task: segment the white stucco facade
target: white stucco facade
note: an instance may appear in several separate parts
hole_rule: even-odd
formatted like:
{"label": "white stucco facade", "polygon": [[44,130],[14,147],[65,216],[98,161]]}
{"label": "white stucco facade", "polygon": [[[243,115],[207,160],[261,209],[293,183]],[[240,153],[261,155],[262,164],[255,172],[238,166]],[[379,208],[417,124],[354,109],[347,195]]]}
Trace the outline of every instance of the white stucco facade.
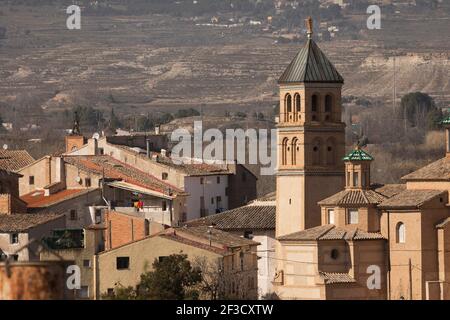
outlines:
{"label": "white stucco facade", "polygon": [[187,202],[187,221],[199,218],[205,216],[215,214],[218,210],[223,211],[228,210],[228,198],[227,194],[228,182],[228,175],[212,175],[210,176],[186,176],[184,180],[185,184],[184,189],[189,195]]}

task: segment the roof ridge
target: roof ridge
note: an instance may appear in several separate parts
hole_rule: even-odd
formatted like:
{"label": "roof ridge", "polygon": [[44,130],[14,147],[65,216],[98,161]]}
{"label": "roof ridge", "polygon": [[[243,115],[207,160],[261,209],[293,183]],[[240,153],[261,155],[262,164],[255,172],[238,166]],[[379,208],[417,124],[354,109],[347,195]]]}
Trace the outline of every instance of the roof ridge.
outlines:
{"label": "roof ridge", "polygon": [[337,228],[336,227],[335,225],[329,224],[330,225],[325,225],[329,227],[328,229],[323,232],[319,235],[317,236],[316,240],[318,240],[333,229]]}
{"label": "roof ridge", "polygon": [[365,190],[359,190],[365,200],[367,204],[370,204],[370,202],[365,193]]}

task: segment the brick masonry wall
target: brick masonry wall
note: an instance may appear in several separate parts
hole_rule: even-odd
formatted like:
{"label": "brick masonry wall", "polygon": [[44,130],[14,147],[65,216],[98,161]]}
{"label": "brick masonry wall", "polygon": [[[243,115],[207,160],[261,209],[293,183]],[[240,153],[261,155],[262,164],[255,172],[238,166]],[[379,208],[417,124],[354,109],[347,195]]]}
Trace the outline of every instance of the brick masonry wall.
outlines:
{"label": "brick masonry wall", "polygon": [[129,215],[112,211],[107,213],[105,217],[106,223],[107,228],[105,238],[106,242],[105,246],[107,250],[115,248],[134,241],[142,239],[149,235],[149,227],[148,223],[144,218],[136,217]]}

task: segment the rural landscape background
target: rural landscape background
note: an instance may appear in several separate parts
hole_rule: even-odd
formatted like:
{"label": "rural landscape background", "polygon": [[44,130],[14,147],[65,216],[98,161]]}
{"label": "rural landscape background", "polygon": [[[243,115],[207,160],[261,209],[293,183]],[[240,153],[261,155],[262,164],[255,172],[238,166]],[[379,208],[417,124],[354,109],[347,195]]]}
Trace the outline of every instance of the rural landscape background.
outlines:
{"label": "rural landscape background", "polygon": [[[275,8],[278,1],[226,0],[171,1],[165,0],[62,1],[52,0],[0,0],[0,123],[0,142],[5,147],[27,149],[36,158],[45,154],[55,154],[62,151],[66,130],[71,128],[74,110],[79,110],[85,135],[118,128],[137,131],[153,130],[154,125],[162,125],[162,130],[167,132],[178,127],[192,127],[193,120],[203,119],[205,127],[231,128],[274,128],[278,101],[277,79],[299,49],[304,39],[304,19],[310,14],[315,20],[315,39],[345,79],[343,103],[348,142],[366,144],[368,150],[377,160],[374,164],[374,181],[393,184],[402,176],[442,156],[440,118],[447,113],[450,99],[450,3],[446,0],[382,1],[382,30],[368,30],[366,9],[373,1],[358,0],[343,9],[332,1],[302,0],[282,11]],[[74,3],[82,7],[82,30],[68,30],[66,26],[66,8]],[[274,177],[261,177],[257,193],[264,194],[275,189]]]}

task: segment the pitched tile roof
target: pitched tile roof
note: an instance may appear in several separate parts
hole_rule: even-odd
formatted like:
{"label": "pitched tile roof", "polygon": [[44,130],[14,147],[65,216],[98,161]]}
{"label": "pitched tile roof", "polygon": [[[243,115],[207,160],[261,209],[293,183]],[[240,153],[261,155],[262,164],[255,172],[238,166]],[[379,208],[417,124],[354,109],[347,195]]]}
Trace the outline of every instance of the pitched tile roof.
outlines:
{"label": "pitched tile roof", "polygon": [[348,273],[335,273],[325,272],[319,271],[319,274],[322,279],[324,279],[325,284],[347,283],[355,283],[356,281],[355,279],[351,277]]}
{"label": "pitched tile roof", "polygon": [[450,217],[446,218],[442,220],[437,224],[436,225],[435,227],[438,229],[444,228],[450,221]]}
{"label": "pitched tile roof", "polygon": [[226,167],[218,165],[214,165],[205,163],[194,163],[196,162],[186,164],[175,164],[170,157],[162,157],[162,156],[158,158],[158,162],[173,168],[181,171],[191,176],[215,175],[222,175],[233,174]]}
{"label": "pitched tile roof", "polygon": [[[224,174],[232,174],[226,167],[222,166],[203,163],[197,163],[177,164],[169,157],[165,157],[158,153],[157,163],[167,166],[180,171],[188,175],[192,176],[196,176]],[[108,143],[116,147],[137,155],[150,161],[144,153],[135,148],[130,147],[116,144]],[[156,154],[153,151],[152,154]]]}
{"label": "pitched tile roof", "polygon": [[230,253],[226,250],[226,249],[208,245],[203,243],[194,241],[189,239],[187,239],[175,233],[165,233],[167,234],[163,234],[157,235],[160,237],[181,243],[191,246],[218,254],[222,255],[226,255]]}
{"label": "pitched tile roof", "polygon": [[166,194],[168,194],[169,190],[174,194],[185,194],[182,190],[177,187],[163,181],[150,174],[140,170],[139,169],[124,163],[106,155],[100,156],[65,156],[64,161],[86,171],[101,175],[105,174],[105,177],[115,179],[120,179],[128,183],[146,188]]}
{"label": "pitched tile roof", "polygon": [[385,209],[394,208],[410,208],[414,209],[419,208],[424,204],[434,198],[447,192],[442,190],[410,190],[408,189],[392,197],[387,199],[378,206]]}
{"label": "pitched tile roof", "polygon": [[206,226],[184,226],[186,227],[175,228],[176,234],[182,236],[189,235],[197,238],[201,238],[205,240],[211,240],[212,242],[219,243],[227,247],[234,248],[232,247],[251,246],[258,245],[259,243],[215,228],[213,228]]}
{"label": "pitched tile roof", "polygon": [[332,240],[373,240],[386,239],[379,233],[366,232],[358,229],[352,230],[347,230],[337,227],[333,225],[323,225],[317,227],[311,228],[284,236],[278,237],[278,240],[283,241],[309,241]]}
{"label": "pitched tile roof", "polygon": [[275,225],[276,205],[263,205],[264,201],[260,204],[252,204],[202,218],[188,222],[189,226],[201,225],[208,226],[213,225],[217,228],[223,230],[241,230],[245,229],[252,230],[275,230]]}
{"label": "pitched tile roof", "polygon": [[387,197],[373,190],[352,189],[348,189],[337,193],[317,203],[320,205],[358,205],[379,204]]}
{"label": "pitched tile roof", "polygon": [[46,196],[44,190],[37,190],[25,195],[21,196],[21,200],[25,202],[28,208],[42,208],[57,204],[86,194],[99,189],[65,189],[56,193]]}
{"label": "pitched tile roof", "polygon": [[11,171],[17,171],[26,166],[34,162],[36,160],[25,150],[8,150],[0,149],[0,169]]}
{"label": "pitched tile roof", "polygon": [[363,150],[359,148],[357,148],[353,150],[343,158],[343,161],[373,161],[374,159],[372,156]]}
{"label": "pitched tile roof", "polygon": [[269,193],[255,200],[256,201],[275,201],[276,199],[276,191]]}
{"label": "pitched tile roof", "polygon": [[311,83],[342,83],[345,81],[326,56],[312,39],[308,39],[306,45],[298,53],[279,79],[278,84],[298,83],[302,82]]}
{"label": "pitched tile roof", "polygon": [[402,177],[402,180],[408,181],[411,180],[427,180],[446,181],[450,181],[450,158],[444,157],[430,164]]}
{"label": "pitched tile roof", "polygon": [[379,185],[374,188],[375,191],[389,198],[395,195],[400,193],[405,190],[406,190],[406,184],[388,184],[384,185]]}
{"label": "pitched tile roof", "polygon": [[15,232],[24,232],[34,227],[57,219],[65,215],[52,214],[52,213],[44,214],[20,214],[4,215],[0,215],[0,232],[8,233]]}

